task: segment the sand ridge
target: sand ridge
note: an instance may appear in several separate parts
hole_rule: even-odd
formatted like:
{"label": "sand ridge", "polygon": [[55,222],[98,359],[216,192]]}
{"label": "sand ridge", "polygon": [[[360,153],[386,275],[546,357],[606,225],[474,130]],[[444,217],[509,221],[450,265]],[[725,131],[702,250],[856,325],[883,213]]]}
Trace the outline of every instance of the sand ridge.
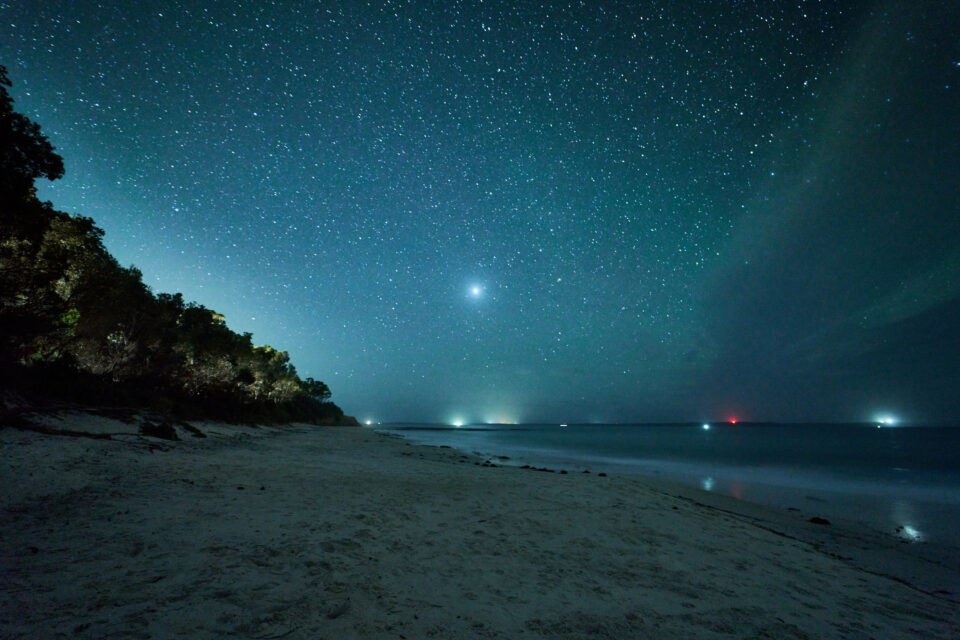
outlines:
{"label": "sand ridge", "polygon": [[[455,450],[416,446],[366,429],[295,426],[276,429],[193,423],[209,437],[171,442],[139,437],[100,441],[0,429],[4,454],[0,474],[0,637],[266,638],[960,638],[957,603],[859,569],[804,542],[761,527],[746,518],[652,488],[631,476],[543,473],[503,466],[491,467]],[[100,431],[130,431],[130,425],[109,425],[101,418]]]}

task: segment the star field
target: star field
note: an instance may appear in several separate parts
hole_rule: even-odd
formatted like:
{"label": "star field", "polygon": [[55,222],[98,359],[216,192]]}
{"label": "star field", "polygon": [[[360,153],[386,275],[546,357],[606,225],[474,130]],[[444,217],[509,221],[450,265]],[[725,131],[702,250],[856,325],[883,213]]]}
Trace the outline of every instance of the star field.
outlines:
{"label": "star field", "polygon": [[0,2],[0,61],[9,66],[17,108],[39,123],[65,160],[67,175],[38,192],[60,209],[90,216],[107,232],[105,243],[123,264],[136,264],[155,291],[177,291],[225,314],[230,327],[289,352],[299,372],[326,381],[344,410],[372,420],[606,421],[708,419],[731,412],[753,419],[866,419],[879,408],[931,421],[960,415],[951,387],[959,381],[960,346],[952,328],[960,318],[960,201],[956,198],[960,151],[960,12],[955,3],[675,3],[239,2],[48,2]]}

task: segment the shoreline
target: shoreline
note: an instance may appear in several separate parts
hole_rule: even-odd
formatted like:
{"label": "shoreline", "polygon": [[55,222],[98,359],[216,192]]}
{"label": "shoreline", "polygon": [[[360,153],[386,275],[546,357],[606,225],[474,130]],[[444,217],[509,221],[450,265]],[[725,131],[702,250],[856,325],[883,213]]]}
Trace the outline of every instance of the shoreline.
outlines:
{"label": "shoreline", "polygon": [[806,514],[806,519],[818,518],[850,530],[872,535],[891,544],[905,542],[930,559],[946,558],[954,570],[960,574],[960,535],[955,524],[960,518],[960,505],[956,496],[956,481],[924,484],[922,480],[906,483],[902,479],[829,472],[825,469],[730,462],[705,461],[697,459],[658,458],[654,451],[649,458],[613,457],[573,449],[566,451],[556,448],[556,442],[539,447],[497,439],[481,442],[471,442],[454,436],[460,429],[442,429],[451,433],[451,437],[423,436],[420,428],[382,426],[376,428],[405,438],[415,444],[453,446],[472,453],[496,458],[510,456],[509,465],[526,464],[577,473],[587,470],[649,479],[696,492],[710,502],[712,496],[725,496],[744,506],[761,506],[779,513]]}
{"label": "shoreline", "polygon": [[[618,475],[541,473],[509,466],[490,467],[458,450],[412,444],[401,438],[354,427],[240,427],[193,422],[207,437],[170,442],[135,435],[111,440],[63,437],[2,428],[0,438],[6,453],[0,469],[0,524],[7,533],[0,546],[0,637],[223,636],[314,638],[454,638],[719,637],[956,637],[960,632],[955,592],[948,597],[901,577],[903,566],[936,573],[913,556],[897,559],[881,546],[879,556],[862,555],[875,542],[839,527],[797,526],[772,519],[767,509],[731,508],[721,496],[651,479]],[[132,429],[100,417],[87,420],[101,431]],[[64,421],[83,428],[76,415]],[[832,539],[803,538],[829,533]]]}
{"label": "shoreline", "polygon": [[[817,550],[849,564],[857,569],[892,579],[920,592],[960,603],[960,549],[952,545],[928,541],[916,542],[882,532],[862,522],[832,515],[827,521],[818,510],[794,508],[780,509],[773,506],[703,489],[678,479],[645,473],[634,468],[599,465],[604,476],[632,480],[645,489],[701,507],[724,513],[777,535],[808,544]],[[452,446],[410,442],[410,446],[453,450],[500,466],[514,469],[575,475],[582,474],[583,469],[550,468],[531,458],[513,458],[494,452],[468,452]],[[409,442],[403,435],[387,432],[376,432],[382,436]],[[595,467],[589,467],[589,472],[596,475]]]}

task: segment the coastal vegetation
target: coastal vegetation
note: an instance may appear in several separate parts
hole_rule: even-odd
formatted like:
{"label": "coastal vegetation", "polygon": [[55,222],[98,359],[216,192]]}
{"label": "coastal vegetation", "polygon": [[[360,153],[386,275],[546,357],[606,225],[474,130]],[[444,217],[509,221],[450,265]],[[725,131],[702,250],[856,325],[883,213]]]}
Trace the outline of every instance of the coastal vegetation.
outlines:
{"label": "coastal vegetation", "polygon": [[0,384],[34,397],[146,407],[186,417],[206,417],[238,421],[301,421],[332,424],[344,420],[343,412],[331,401],[328,385],[311,378],[300,379],[286,352],[267,346],[254,346],[250,333],[239,334],[229,329],[223,316],[197,303],[185,302],[181,294],[152,293],[136,267],[122,267],[103,245],[103,232],[90,218],[67,214],[38,199],[34,182],[39,179],[57,180],[64,175],[63,161],[37,124],[14,110],[7,69],[0,64]]}

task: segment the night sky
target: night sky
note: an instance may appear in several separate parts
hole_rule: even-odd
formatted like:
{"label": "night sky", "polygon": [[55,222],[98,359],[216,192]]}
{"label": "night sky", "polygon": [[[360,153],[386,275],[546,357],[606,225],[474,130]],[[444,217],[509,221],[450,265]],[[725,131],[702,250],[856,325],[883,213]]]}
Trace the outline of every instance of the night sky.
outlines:
{"label": "night sky", "polygon": [[719,419],[732,415],[751,420],[872,420],[885,411],[907,421],[954,420],[960,409],[960,2],[373,2],[0,0],[0,63],[8,65],[17,109],[39,122],[66,162],[67,176],[38,190],[59,209],[93,217],[106,232],[106,246],[125,265],[136,264],[155,292],[179,292],[226,315],[229,327],[289,352],[300,374],[325,380],[346,412],[373,421],[627,421]]}

